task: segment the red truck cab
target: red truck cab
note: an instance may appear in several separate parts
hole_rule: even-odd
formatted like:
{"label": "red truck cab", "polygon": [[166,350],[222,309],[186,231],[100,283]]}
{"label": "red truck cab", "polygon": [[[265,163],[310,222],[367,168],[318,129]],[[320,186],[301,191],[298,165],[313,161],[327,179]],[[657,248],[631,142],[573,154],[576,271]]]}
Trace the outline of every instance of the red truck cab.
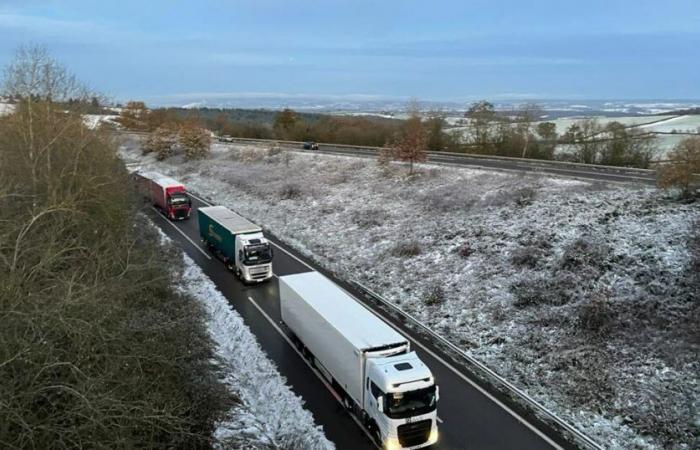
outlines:
{"label": "red truck cab", "polygon": [[164,213],[170,220],[183,220],[190,217],[192,203],[190,198],[187,194],[184,184],[170,178],[157,173],[139,173],[137,178],[140,190],[151,201],[153,205]]}

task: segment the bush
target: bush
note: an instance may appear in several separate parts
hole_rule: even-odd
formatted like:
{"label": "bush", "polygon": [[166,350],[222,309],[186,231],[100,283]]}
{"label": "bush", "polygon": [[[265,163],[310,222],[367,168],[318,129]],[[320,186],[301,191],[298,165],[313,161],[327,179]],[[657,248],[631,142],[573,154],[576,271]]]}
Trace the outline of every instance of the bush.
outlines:
{"label": "bush", "polygon": [[386,221],[387,217],[386,213],[382,210],[374,208],[369,208],[371,209],[366,209],[357,211],[353,214],[352,218],[352,222],[361,228],[370,228],[380,226]]}
{"label": "bush", "polygon": [[158,160],[164,160],[172,154],[177,141],[177,129],[175,125],[171,124],[167,124],[158,128],[152,133],[148,137],[142,148],[144,154],[155,153]]}
{"label": "bush", "polygon": [[587,298],[579,305],[578,320],[580,328],[598,334],[607,333],[611,327],[614,316],[614,311],[609,298],[610,292],[606,288],[595,292]]}
{"label": "bush", "polygon": [[515,295],[514,307],[524,307],[542,305],[550,305],[559,306],[569,303],[576,295],[576,288],[579,280],[572,274],[565,272],[560,272],[552,276],[538,275],[531,278],[523,278],[513,283],[510,288]]}
{"label": "bush", "polygon": [[472,248],[469,242],[463,242],[457,249],[457,254],[461,257],[466,259],[467,258],[473,254],[475,250]]}
{"label": "bush", "polygon": [[429,306],[442,304],[445,300],[445,293],[443,287],[439,284],[435,283],[429,287],[424,295],[424,303]]}
{"label": "bush", "polygon": [[590,270],[600,273],[606,270],[608,266],[608,257],[610,253],[610,249],[607,245],[597,242],[593,237],[584,237],[575,240],[566,247],[565,251],[560,260],[560,268],[567,270],[585,271]]}
{"label": "bush", "polygon": [[298,199],[302,196],[302,192],[301,188],[298,184],[292,183],[286,183],[281,189],[279,195],[281,199],[286,200]]}
{"label": "bush", "polygon": [[669,162],[657,170],[657,183],[661,188],[668,189],[678,189],[682,197],[689,198],[695,195],[697,189],[700,184],[700,165],[700,137],[693,137],[681,141],[668,156]]}
{"label": "bush", "polygon": [[391,251],[391,255],[398,257],[411,257],[421,255],[422,251],[420,244],[416,241],[402,241],[397,244]]}
{"label": "bush", "polygon": [[201,159],[205,157],[209,154],[211,143],[211,137],[209,132],[205,129],[186,122],[181,127],[179,133],[179,144],[185,153],[185,158],[189,160],[194,159]]}

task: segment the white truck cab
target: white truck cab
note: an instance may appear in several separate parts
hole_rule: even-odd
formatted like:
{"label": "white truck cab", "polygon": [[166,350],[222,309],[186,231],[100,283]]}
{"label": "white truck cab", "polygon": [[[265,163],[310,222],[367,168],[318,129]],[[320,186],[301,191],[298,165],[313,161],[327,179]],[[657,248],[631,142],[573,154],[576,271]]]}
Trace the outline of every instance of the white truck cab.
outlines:
{"label": "white truck cab", "polygon": [[367,369],[365,405],[364,409],[378,429],[379,434],[387,449],[408,449],[421,448],[436,443],[438,438],[436,406],[440,395],[431,372],[414,352],[394,356],[377,358],[367,358]]}
{"label": "white truck cab", "polygon": [[272,250],[269,241],[264,237],[262,232],[235,235],[236,239],[235,247],[237,250],[235,261],[236,272],[243,281],[251,283],[269,279],[272,275]]}

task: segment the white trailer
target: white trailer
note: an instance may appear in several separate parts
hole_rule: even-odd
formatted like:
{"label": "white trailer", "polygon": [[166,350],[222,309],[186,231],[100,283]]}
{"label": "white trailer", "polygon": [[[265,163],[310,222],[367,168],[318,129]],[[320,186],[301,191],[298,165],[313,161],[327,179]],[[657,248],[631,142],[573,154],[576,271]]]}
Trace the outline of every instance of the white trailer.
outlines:
{"label": "white trailer", "polygon": [[281,317],[319,370],[342,396],[347,407],[356,413],[387,449],[415,449],[434,444],[437,440],[436,404],[438,399],[438,392],[431,372],[410,348],[410,343],[405,338],[359,303],[343,290],[317,271],[279,277]]}

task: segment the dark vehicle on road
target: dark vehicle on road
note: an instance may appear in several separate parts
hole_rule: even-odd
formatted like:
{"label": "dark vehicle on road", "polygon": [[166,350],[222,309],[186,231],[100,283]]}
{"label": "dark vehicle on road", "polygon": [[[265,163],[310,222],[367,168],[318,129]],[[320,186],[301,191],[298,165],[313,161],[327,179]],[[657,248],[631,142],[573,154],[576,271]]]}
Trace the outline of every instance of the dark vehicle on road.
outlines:
{"label": "dark vehicle on road", "polygon": [[310,150],[318,150],[319,148],[318,144],[314,142],[310,141],[304,142],[303,149]]}

